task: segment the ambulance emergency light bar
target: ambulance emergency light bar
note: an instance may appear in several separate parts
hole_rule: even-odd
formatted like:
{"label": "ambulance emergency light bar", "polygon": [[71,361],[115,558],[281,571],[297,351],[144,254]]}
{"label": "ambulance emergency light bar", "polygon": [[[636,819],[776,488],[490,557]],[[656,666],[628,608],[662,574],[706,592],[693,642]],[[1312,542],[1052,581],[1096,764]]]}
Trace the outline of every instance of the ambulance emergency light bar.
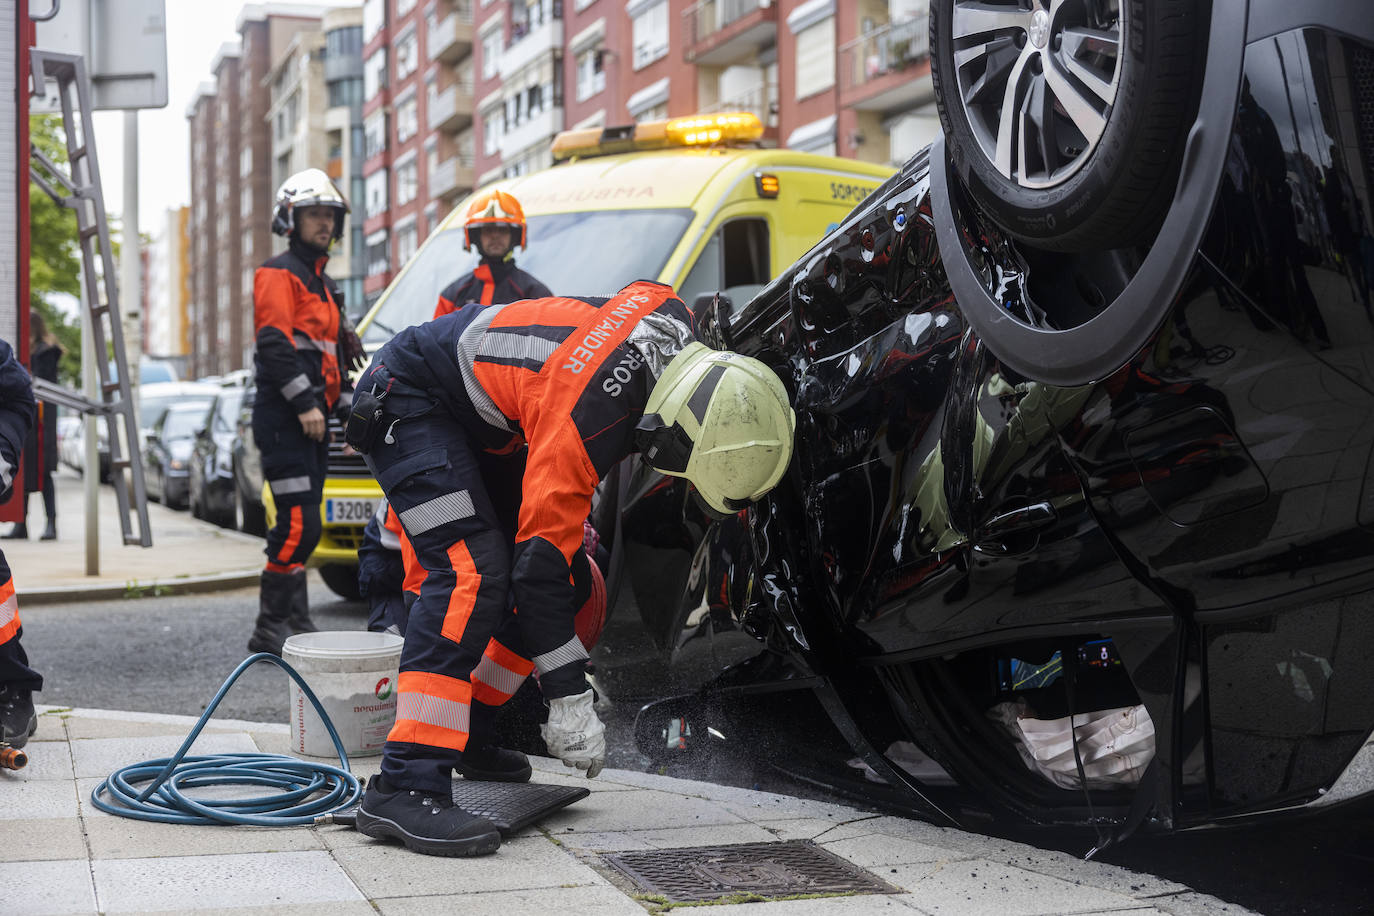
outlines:
{"label": "ambulance emergency light bar", "polygon": [[565,131],[556,136],[552,145],[552,157],[555,161],[619,153],[679,147],[694,147],[749,143],[757,140],[763,135],[763,125],[757,116],[749,112],[726,112],[717,114],[699,115],[622,126]]}

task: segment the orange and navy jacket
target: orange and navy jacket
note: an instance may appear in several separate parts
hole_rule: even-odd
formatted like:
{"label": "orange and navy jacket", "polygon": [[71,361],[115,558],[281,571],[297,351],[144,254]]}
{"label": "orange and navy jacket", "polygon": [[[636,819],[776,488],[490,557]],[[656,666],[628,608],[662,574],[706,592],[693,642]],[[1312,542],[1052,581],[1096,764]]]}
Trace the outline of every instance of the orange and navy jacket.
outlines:
{"label": "orange and navy jacket", "polygon": [[30,429],[35,422],[36,404],[30,375],[16,357],[10,344],[0,339],[0,499],[8,494]]}
{"label": "orange and navy jacket", "polygon": [[340,319],[336,284],[323,272],[328,256],[291,238],[289,250],[265,262],[254,274],[254,310],[256,333],[255,376],[259,397],[282,398],[298,415],[318,406],[327,413],[339,399],[340,381],[338,350]]}
{"label": "orange and navy jacket", "polygon": [[468,303],[477,303],[482,305],[503,304],[525,299],[549,297],[553,295],[547,287],[531,275],[515,266],[512,260],[494,261],[483,257],[477,268],[448,286],[441,293],[433,317],[439,318]]}
{"label": "orange and navy jacket", "polygon": [[[611,468],[634,451],[634,432],[656,378],[670,357],[692,340],[693,315],[669,286],[638,280],[611,298],[580,299],[551,297],[490,306],[471,305],[433,321],[401,331],[375,357],[398,380],[428,392],[483,445],[493,452],[512,451],[527,442],[522,499],[512,561],[511,584],[524,632],[540,632],[529,648],[539,666],[541,688],[547,698],[583,692],[586,654],[575,634],[574,588],[569,578],[574,555],[583,550],[584,526],[598,482]],[[558,664],[540,662],[540,654],[560,660]]]}

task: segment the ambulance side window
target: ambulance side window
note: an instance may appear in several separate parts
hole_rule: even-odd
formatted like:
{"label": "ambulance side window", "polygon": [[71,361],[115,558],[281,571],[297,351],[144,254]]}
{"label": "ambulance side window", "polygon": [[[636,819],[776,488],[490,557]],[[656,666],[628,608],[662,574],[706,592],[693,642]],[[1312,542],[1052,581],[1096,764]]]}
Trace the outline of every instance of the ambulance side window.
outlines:
{"label": "ambulance side window", "polygon": [[770,270],[771,264],[768,227],[765,220],[757,218],[731,220],[721,226],[708,240],[696,264],[689,273],[679,292],[684,302],[691,305],[698,296],[722,291],[730,296],[738,307],[746,302],[771,279]]}

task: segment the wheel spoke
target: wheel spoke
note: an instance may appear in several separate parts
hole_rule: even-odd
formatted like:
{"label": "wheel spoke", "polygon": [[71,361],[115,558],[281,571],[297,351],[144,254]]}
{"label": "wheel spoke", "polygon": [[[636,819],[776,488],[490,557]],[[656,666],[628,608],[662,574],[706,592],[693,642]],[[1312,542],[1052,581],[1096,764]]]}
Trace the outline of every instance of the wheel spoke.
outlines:
{"label": "wheel spoke", "polygon": [[996,141],[994,164],[1004,177],[1012,178],[1014,170],[1014,148],[1016,137],[1016,121],[1020,107],[1020,99],[1022,92],[1022,85],[1029,60],[1037,54],[1028,45],[1021,53],[1012,69],[1004,90]]}
{"label": "wheel spoke", "polygon": [[1105,128],[1107,118],[1078,89],[1059,69],[1059,64],[1053,56],[1047,56],[1044,60],[1044,77],[1056,99],[1083,136],[1090,147],[1095,144]]}
{"label": "wheel spoke", "polygon": [[[1103,102],[1109,105],[1114,101],[1116,63],[1119,50],[1118,34],[1109,31],[1083,28],[1069,28],[1062,33],[1062,48],[1055,56],[1067,71],[1081,82]],[[1088,65],[1083,59],[1089,54],[1097,54],[1109,59],[1111,64],[1104,77],[1103,70]]]}
{"label": "wheel spoke", "polygon": [[961,73],[979,74],[978,78],[968,83],[962,95],[968,105],[979,105],[994,101],[999,97],[1008,75],[1015,63],[1019,53],[1011,39],[1003,37],[955,52],[956,66]]}
{"label": "wheel spoke", "polygon": [[1029,27],[1030,13],[1016,6],[982,2],[957,3],[953,11],[952,36],[956,43],[975,36],[1015,29],[1024,31]]}
{"label": "wheel spoke", "polygon": [[1052,173],[1058,157],[1052,137],[1053,128],[1052,101],[1046,91],[1044,80],[1034,79],[1030,84],[1019,114],[1020,127],[1019,140],[1021,162],[1018,171],[1019,180],[1024,184],[1033,176],[1035,164],[1032,160],[1031,152],[1038,154],[1040,168],[1045,176]]}

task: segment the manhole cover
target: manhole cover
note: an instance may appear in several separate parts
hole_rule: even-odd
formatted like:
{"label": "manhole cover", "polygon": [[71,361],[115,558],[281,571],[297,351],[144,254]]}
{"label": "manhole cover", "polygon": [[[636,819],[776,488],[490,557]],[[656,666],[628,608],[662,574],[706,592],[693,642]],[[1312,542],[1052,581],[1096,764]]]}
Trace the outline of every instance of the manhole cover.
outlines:
{"label": "manhole cover", "polygon": [[898,893],[898,889],[807,840],[628,852],[602,855],[604,860],[631,879],[643,891],[665,897],[669,902],[692,902],[707,901],[738,894],[749,894],[772,899],[803,895]]}

